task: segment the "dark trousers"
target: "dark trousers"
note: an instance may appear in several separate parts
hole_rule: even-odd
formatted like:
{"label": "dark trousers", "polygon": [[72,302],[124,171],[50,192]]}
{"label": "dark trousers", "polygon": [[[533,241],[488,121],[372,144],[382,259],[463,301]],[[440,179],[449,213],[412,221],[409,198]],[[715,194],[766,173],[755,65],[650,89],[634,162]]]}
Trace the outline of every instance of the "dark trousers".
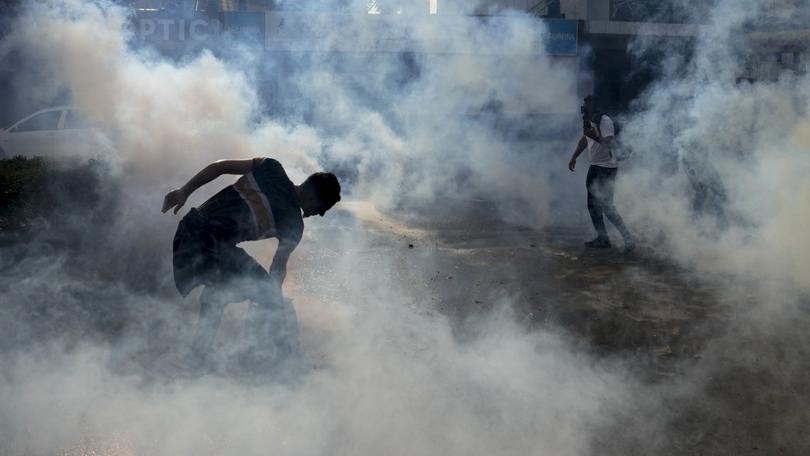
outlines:
{"label": "dark trousers", "polygon": [[249,300],[253,302],[248,317],[247,333],[242,347],[247,361],[253,366],[254,370],[289,360],[294,360],[301,354],[296,312],[292,303],[283,299],[266,270],[241,248],[230,242],[217,240],[217,221],[203,215],[193,208],[180,222],[174,240],[173,264],[175,281],[179,292],[185,296],[198,285],[206,285],[200,297],[200,317],[192,348],[199,361],[207,361],[210,356],[215,338],[227,304]]}
{"label": "dark trousers", "polygon": [[618,230],[624,239],[628,239],[630,234],[617,210],[613,204],[613,198],[617,168],[609,168],[591,165],[588,171],[586,180],[587,196],[587,205],[591,220],[599,238],[608,238],[604,221],[604,215]]}
{"label": "dark trousers", "polygon": [[245,339],[237,343],[245,369],[254,372],[267,371],[297,362],[300,355],[299,329],[295,309],[291,302],[277,295],[270,283],[271,280],[261,266],[255,263],[256,267],[265,273],[259,278],[248,276],[228,282],[205,286],[200,298],[200,316],[192,347],[192,351],[199,361],[209,361],[214,341],[224,313],[227,304],[249,300],[253,302],[248,311]]}

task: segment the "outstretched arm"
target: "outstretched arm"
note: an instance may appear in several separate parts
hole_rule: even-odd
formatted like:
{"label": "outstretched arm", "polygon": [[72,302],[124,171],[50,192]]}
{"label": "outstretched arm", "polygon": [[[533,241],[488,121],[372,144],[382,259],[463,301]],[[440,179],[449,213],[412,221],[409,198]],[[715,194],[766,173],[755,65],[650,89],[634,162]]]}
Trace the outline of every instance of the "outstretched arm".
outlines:
{"label": "outstretched arm", "polygon": [[244,160],[220,160],[210,164],[204,168],[188,181],[183,187],[171,191],[165,196],[162,211],[165,212],[173,207],[175,215],[185,203],[187,198],[197,189],[224,174],[246,174],[252,171],[254,165],[254,160],[250,159]]}

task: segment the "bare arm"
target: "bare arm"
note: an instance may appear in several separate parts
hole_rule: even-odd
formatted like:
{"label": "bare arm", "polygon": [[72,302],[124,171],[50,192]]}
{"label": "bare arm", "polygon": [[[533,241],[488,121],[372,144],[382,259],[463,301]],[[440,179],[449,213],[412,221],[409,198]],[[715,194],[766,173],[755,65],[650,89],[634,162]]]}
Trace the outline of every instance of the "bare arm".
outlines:
{"label": "bare arm", "polygon": [[610,148],[614,138],[614,136],[600,136],[595,129],[591,129],[584,135],[592,139],[596,142],[604,146],[605,147]]}
{"label": "bare arm", "polygon": [[577,146],[568,164],[569,170],[573,172],[575,169],[576,160],[581,154],[587,146],[587,140],[585,136],[582,136],[579,141]]}
{"label": "bare arm", "polygon": [[297,245],[297,242],[284,240],[280,240],[278,247],[271,264],[269,272],[270,279],[273,292],[277,296],[273,296],[272,299],[282,299],[282,285],[286,275],[287,262],[291,254]]}
{"label": "bare arm", "polygon": [[[611,147],[614,137],[614,125],[612,119],[604,115],[600,121],[601,128],[598,130],[592,127],[585,130],[583,134],[603,146],[609,148]],[[603,130],[609,134],[602,136]]]}
{"label": "bare arm", "polygon": [[164,199],[162,210],[164,213],[173,207],[175,215],[185,203],[186,199],[197,189],[224,174],[246,174],[252,171],[254,162],[253,158],[243,160],[219,160],[208,165],[200,171],[193,177],[182,187],[169,192]]}
{"label": "bare arm", "polygon": [[[611,149],[614,139],[614,135],[611,133],[609,136],[601,136],[599,131],[593,128],[586,130],[584,135],[591,139],[597,143],[602,147],[609,149],[612,157],[613,153]],[[612,127],[610,132],[613,132]]]}

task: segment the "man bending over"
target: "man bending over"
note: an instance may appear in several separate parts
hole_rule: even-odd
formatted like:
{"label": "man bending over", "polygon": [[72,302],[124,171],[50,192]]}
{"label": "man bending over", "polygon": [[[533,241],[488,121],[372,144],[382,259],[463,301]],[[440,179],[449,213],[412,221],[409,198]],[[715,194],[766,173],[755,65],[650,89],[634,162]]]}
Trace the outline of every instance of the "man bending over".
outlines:
{"label": "man bending over", "polygon": [[[176,287],[183,297],[200,284],[205,286],[200,299],[200,318],[192,349],[200,361],[207,360],[226,304],[248,300],[254,302],[249,320],[253,349],[250,353],[250,362],[271,365],[299,351],[297,318],[293,306],[283,298],[282,289],[288,259],[302,237],[304,226],[303,217],[322,215],[340,200],[340,186],[335,174],[320,172],[312,174],[300,185],[293,184],[279,162],[268,157],[241,160],[219,160],[205,167],[183,186],[168,193],[163,202],[162,213],[174,208],[175,215],[195,190],[224,174],[242,175],[235,183],[224,188],[197,208],[192,208],[179,223],[173,242],[173,267]],[[274,238],[278,238],[278,247],[268,272],[241,248],[236,246],[240,242]]]}

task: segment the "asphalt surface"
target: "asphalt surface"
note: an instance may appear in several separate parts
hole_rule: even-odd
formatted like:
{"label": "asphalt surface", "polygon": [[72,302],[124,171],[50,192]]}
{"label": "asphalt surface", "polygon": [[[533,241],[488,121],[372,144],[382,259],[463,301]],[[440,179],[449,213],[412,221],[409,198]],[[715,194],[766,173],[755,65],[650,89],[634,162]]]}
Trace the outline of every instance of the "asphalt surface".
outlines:
{"label": "asphalt surface", "polygon": [[[336,233],[345,241],[356,235],[363,239],[352,261],[364,277],[375,278],[374,269],[390,268],[403,290],[419,311],[439,313],[449,319],[459,340],[475,336],[478,321],[506,300],[516,321],[528,330],[558,330],[579,350],[597,360],[621,365],[643,388],[639,395],[649,398],[629,405],[593,437],[593,454],[806,454],[810,449],[810,383],[804,374],[810,366],[810,338],[803,329],[810,321],[806,307],[784,320],[763,322],[759,315],[769,296],[755,285],[725,275],[700,273],[672,263],[648,240],[642,240],[635,251],[624,255],[620,238],[614,234],[615,247],[602,250],[587,249],[582,242],[592,236],[585,218],[579,223],[537,229],[513,226],[487,218],[438,219],[433,217],[383,215],[367,203],[347,204],[341,223],[316,225],[311,242],[303,243],[300,262],[289,289],[299,310],[306,345],[317,354],[318,334],[325,332],[312,296],[332,292],[328,283],[330,259],[346,258],[339,242],[330,241]],[[352,219],[357,223],[354,234],[345,228]]]}
{"label": "asphalt surface", "polygon": [[[806,309],[800,309],[789,318],[761,324],[757,316],[765,295],[755,286],[721,274],[700,274],[666,260],[649,240],[642,239],[637,249],[628,255],[621,252],[621,240],[613,249],[589,250],[582,244],[590,235],[586,220],[539,229],[513,226],[487,217],[426,217],[387,211],[383,213],[367,202],[349,202],[328,217],[309,221],[304,241],[291,259],[285,291],[298,312],[304,352],[314,367],[329,367],[329,347],[345,322],[327,303],[363,295],[396,296],[371,305],[408,307],[411,311],[448,320],[458,342],[475,338],[481,322],[506,305],[514,321],[527,331],[552,331],[565,338],[571,349],[596,363],[618,366],[638,388],[634,401],[616,407],[614,418],[586,435],[593,455],[721,455],[736,454],[801,455],[810,448],[810,383],[805,375],[810,367],[810,338],[804,330],[810,322]],[[89,436],[61,454],[132,454],[122,436]],[[247,303],[229,306],[218,337],[220,347],[239,334]],[[269,263],[275,248],[272,241],[244,245],[263,265]],[[184,303],[190,316],[197,310],[194,293]]]}

